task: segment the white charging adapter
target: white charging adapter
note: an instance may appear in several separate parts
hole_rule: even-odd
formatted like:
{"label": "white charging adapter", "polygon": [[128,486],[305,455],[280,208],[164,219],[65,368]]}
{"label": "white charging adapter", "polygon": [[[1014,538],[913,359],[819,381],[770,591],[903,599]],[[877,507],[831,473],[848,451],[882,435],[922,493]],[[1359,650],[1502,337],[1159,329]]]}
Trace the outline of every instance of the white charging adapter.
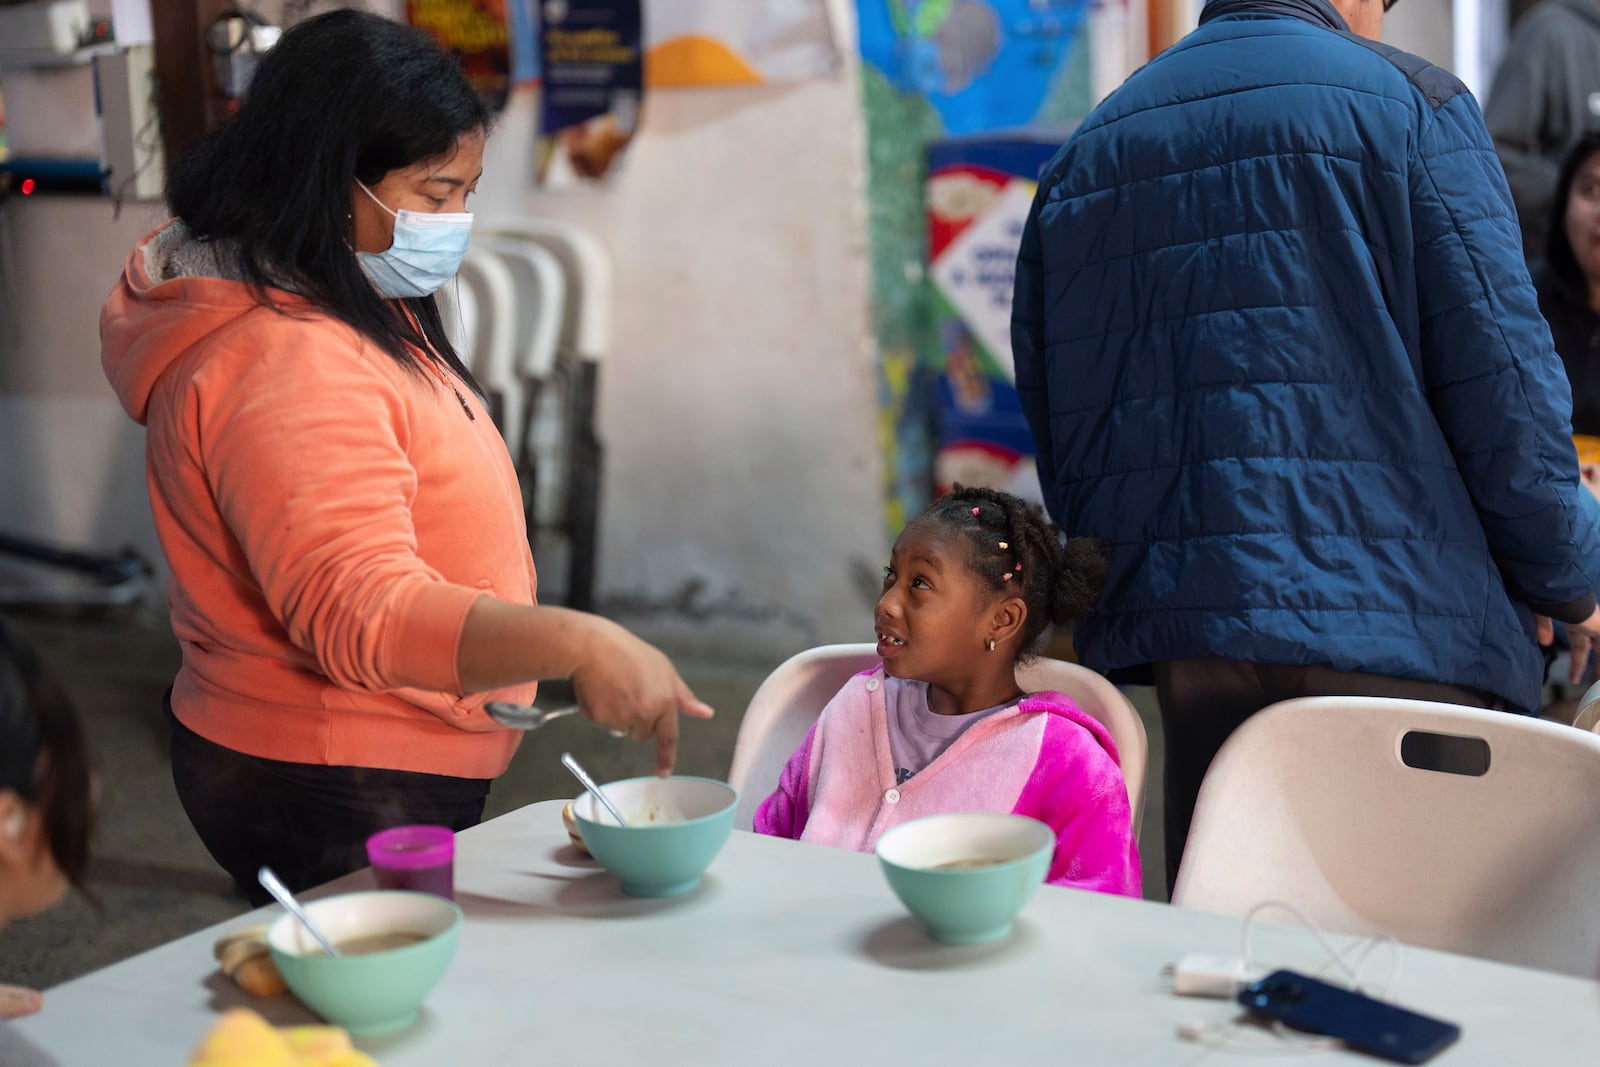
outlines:
{"label": "white charging adapter", "polygon": [[1166,969],[1173,982],[1173,992],[1179,996],[1231,998],[1249,983],[1265,976],[1265,969],[1248,965],[1243,958],[1200,953],[1188,953]]}

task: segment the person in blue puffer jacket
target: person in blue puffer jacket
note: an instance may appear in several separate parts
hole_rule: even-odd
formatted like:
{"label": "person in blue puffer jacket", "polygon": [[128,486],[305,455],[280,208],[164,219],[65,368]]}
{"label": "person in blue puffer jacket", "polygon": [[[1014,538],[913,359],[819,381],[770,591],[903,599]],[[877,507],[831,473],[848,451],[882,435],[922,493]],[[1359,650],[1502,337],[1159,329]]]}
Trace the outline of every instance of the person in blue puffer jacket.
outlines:
{"label": "person in blue puffer jacket", "polygon": [[1075,635],[1081,661],[1105,673],[1152,667],[1166,739],[1167,882],[1174,881],[1201,777],[1227,735],[1260,707],[1301,694],[1393,695],[1527,711],[1538,708],[1550,617],[1569,624],[1578,670],[1599,630],[1600,506],[1580,486],[1567,383],[1525,266],[1514,206],[1477,104],[1457,78],[1419,58],[1378,43],[1384,0],[1210,0],[1196,30],[1137,72],[1090,115],[1044,170],[1021,246],[1012,312],[1016,382],[1036,446],[1047,509],[1063,531],[1102,538],[1112,562],[1105,594]]}

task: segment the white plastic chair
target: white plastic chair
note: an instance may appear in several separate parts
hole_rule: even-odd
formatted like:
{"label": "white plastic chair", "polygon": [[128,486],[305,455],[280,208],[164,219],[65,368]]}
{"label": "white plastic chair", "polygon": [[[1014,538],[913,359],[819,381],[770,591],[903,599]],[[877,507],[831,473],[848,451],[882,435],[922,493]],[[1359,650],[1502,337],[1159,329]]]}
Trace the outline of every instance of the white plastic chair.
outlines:
{"label": "white plastic chair", "polygon": [[759,804],[776,788],[785,762],[799,746],[829,700],[843,687],[850,677],[879,663],[873,643],[823,645],[797,653],[774,670],[764,681],[753,696],[741,722],[734,749],[728,782],[740,793],[735,828],[750,830]]}
{"label": "white plastic chair", "polygon": [[[783,766],[827,704],[850,677],[879,663],[873,643],[823,645],[794,655],[770,674],[753,696],[737,735],[729,781],[740,794],[735,827],[750,830],[758,805],[776,788]],[[1018,672],[1018,683],[1025,691],[1058,690],[1073,698],[1082,709],[1104,724],[1116,744],[1129,794],[1136,838],[1140,828],[1148,747],[1144,726],[1134,706],[1108,680],[1087,668],[1057,660],[1040,658]]]}
{"label": "white plastic chair", "polygon": [[521,446],[511,453],[523,489],[525,515],[531,532],[541,517],[560,517],[566,504],[562,498],[566,424],[561,391],[555,382],[558,356],[566,310],[566,277],[560,261],[542,245],[530,239],[490,233],[476,245],[498,254],[511,271],[515,285],[513,346],[517,373],[523,389],[522,422],[517,434]]}
{"label": "white plastic chair", "polygon": [[1573,724],[1578,729],[1600,734],[1600,681],[1589,688],[1580,700]]}
{"label": "white plastic chair", "polygon": [[1284,701],[1251,716],[1224,744],[1203,781],[1172,900],[1175,905],[1238,916],[1264,900],[1289,901],[1325,930],[1355,934],[1389,934],[1408,943],[1592,977],[1600,957],[1600,909],[1593,898],[1600,881],[1600,824],[1591,801],[1600,794],[1600,737],[1535,718],[1427,702],[1365,697],[1318,697]]}
{"label": "white plastic chair", "polygon": [[516,456],[522,440],[524,388],[515,364],[515,319],[516,287],[514,277],[502,259],[491,250],[469,249],[457,277],[471,297],[463,294],[458,314],[466,344],[463,358],[489,398],[490,410],[511,454]]}
{"label": "white plastic chair", "polygon": [[1079,708],[1105,726],[1115,744],[1129,797],[1133,832],[1137,841],[1142,827],[1143,805],[1148,762],[1148,739],[1142,719],[1132,702],[1110,681],[1093,670],[1074,663],[1041,657],[1017,671],[1018,684],[1025,692],[1058,691],[1072,698]]}
{"label": "white plastic chair", "polygon": [[537,512],[538,498],[531,499],[527,519],[531,538],[541,529],[554,526],[565,531],[569,546],[567,604],[585,610],[593,606],[598,529],[599,482],[604,452],[594,429],[599,367],[610,351],[613,300],[611,262],[599,240],[582,228],[559,220],[521,216],[501,216],[477,220],[474,233],[490,238],[517,238],[539,244],[560,262],[566,283],[557,382],[562,385],[562,403],[554,409],[565,413],[561,454],[552,464],[562,506],[559,515]]}

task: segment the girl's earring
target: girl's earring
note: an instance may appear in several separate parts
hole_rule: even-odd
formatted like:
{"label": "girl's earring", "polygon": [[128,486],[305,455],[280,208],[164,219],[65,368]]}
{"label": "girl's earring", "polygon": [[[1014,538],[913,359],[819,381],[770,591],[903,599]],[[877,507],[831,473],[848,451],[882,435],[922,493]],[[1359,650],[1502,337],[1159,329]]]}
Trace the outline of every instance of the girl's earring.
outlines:
{"label": "girl's earring", "polygon": [[987,639],[986,644],[987,651],[994,652],[996,648],[996,643],[995,639],[991,637],[992,638]]}

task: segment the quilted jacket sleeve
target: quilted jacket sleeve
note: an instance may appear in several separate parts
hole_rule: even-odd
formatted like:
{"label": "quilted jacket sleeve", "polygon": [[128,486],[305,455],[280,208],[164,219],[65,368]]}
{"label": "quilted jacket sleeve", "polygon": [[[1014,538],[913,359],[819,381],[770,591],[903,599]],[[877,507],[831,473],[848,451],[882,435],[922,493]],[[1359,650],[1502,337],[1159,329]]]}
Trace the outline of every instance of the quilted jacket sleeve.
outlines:
{"label": "quilted jacket sleeve", "polygon": [[1039,232],[1039,211],[1050,185],[1042,182],[1026,221],[1017,263],[1012,308],[1011,340],[1019,400],[1035,444],[1040,483],[1048,513],[1059,524],[1061,519],[1055,491],[1055,464],[1050,433],[1044,337],[1044,290],[1042,250]]}
{"label": "quilted jacket sleeve", "polygon": [[1583,621],[1595,607],[1594,589],[1600,576],[1600,532],[1583,501],[1570,429],[1571,394],[1524,263],[1513,206],[1484,123],[1470,94],[1460,92],[1426,118],[1412,162],[1411,184],[1422,369],[1431,402],[1508,588],[1536,611],[1567,622]]}

